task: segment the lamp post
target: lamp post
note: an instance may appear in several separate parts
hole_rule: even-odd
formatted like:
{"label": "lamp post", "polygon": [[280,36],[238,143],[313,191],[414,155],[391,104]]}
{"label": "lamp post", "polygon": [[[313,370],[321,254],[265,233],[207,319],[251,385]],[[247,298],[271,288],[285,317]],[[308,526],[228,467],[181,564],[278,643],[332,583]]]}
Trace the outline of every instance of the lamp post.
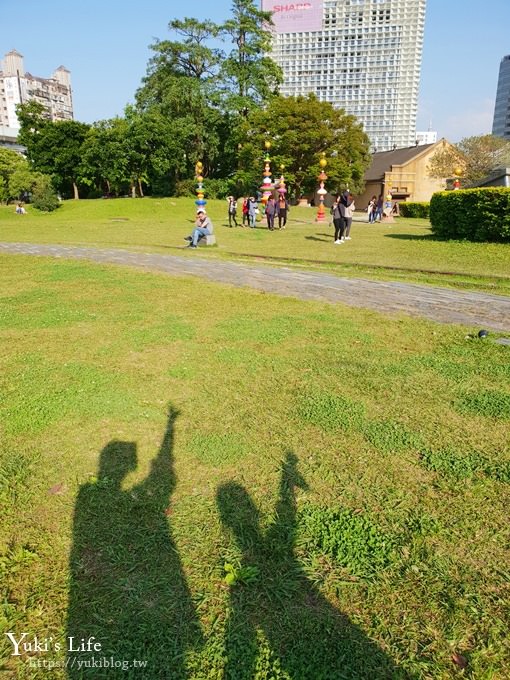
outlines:
{"label": "lamp post", "polygon": [[321,173],[317,176],[320,183],[320,186],[316,193],[319,195],[319,207],[318,212],[316,218],[316,222],[325,222],[324,197],[327,193],[327,191],[324,187],[325,182],[328,178],[324,170],[327,165],[327,161],[325,157],[326,156],[325,152],[322,152],[321,157],[319,164],[321,168]]}
{"label": "lamp post", "polygon": [[265,165],[264,168],[264,176],[263,183],[260,189],[263,195],[261,201],[264,208],[274,188],[274,185],[271,178],[270,160],[269,151],[271,147],[271,142],[266,139],[265,144],[266,154],[264,160]]}
{"label": "lamp post", "polygon": [[207,202],[204,198],[203,179],[203,165],[201,161],[198,161],[195,166],[195,172],[197,184],[196,192],[197,194],[197,199],[195,202],[197,208],[204,208]]}

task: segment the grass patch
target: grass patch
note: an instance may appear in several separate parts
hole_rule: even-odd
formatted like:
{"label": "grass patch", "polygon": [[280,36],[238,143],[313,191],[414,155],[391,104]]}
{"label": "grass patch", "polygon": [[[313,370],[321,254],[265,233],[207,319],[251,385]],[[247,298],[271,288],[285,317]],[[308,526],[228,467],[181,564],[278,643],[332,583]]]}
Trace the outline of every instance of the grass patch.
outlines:
{"label": "grass patch", "polygon": [[341,395],[322,392],[311,392],[300,397],[297,410],[298,417],[303,421],[316,426],[326,431],[331,431],[361,429],[365,415],[365,409],[364,405]]}
{"label": "grass patch", "polygon": [[303,536],[303,547],[312,553],[330,557],[353,576],[364,578],[372,577],[389,565],[394,558],[395,552],[394,542],[369,518],[363,514],[344,509],[305,506],[300,516],[300,526]]}
{"label": "grass patch", "polygon": [[502,482],[510,483],[510,461],[497,462],[489,459],[485,455],[475,451],[461,453],[452,449],[444,449],[436,451],[426,451],[422,453],[421,460],[424,466],[429,470],[436,472],[445,477],[454,481],[471,478],[477,475],[484,475],[492,479]]}
{"label": "grass patch", "polygon": [[[392,320],[367,311],[277,297],[215,284],[207,285],[207,305],[195,281],[120,268],[35,258],[0,256],[1,289],[11,315],[0,329],[0,498],[3,520],[0,527],[1,619],[3,628],[63,642],[69,634],[99,640],[105,657],[147,661],[147,677],[324,680],[335,678],[449,678],[456,672],[452,653],[464,654],[472,678],[505,677],[508,666],[508,506],[510,499],[507,417],[480,417],[479,410],[457,408],[464,395],[510,392],[505,347],[465,340],[466,330],[413,319]],[[48,670],[29,668],[26,656],[14,659],[8,639],[0,639],[1,670],[21,680],[42,680]],[[105,219],[98,231],[137,228],[137,216],[122,224]],[[66,670],[67,679],[97,677],[97,669]],[[234,584],[226,583],[225,562],[234,566]],[[153,215],[165,231],[164,206]],[[67,658],[61,649],[50,657],[62,664]],[[131,667],[124,677],[143,677]],[[260,230],[259,245],[269,236]]]}
{"label": "grass patch", "polygon": [[226,465],[238,462],[246,455],[247,444],[243,435],[234,433],[212,433],[210,434],[197,434],[192,437],[190,444],[191,450],[201,463],[220,467]]}
{"label": "grass patch", "polygon": [[476,392],[469,392],[464,394],[456,401],[455,406],[458,411],[466,413],[477,414],[484,417],[502,419],[510,419],[510,393],[494,390],[481,390]]}

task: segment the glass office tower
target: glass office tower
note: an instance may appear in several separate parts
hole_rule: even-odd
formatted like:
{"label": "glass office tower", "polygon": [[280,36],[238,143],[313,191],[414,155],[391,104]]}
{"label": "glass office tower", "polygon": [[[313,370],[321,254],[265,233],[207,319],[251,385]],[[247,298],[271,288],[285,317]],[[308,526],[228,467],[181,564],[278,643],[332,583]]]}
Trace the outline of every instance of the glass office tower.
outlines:
{"label": "glass office tower", "polygon": [[262,9],[271,11],[275,25],[272,57],[283,70],[285,80],[280,92],[285,96],[313,93],[322,101],[327,101],[357,117],[362,124],[372,143],[372,151],[384,151],[416,144],[416,121],[425,17],[426,0],[313,0],[297,3],[262,0]]}
{"label": "glass office tower", "polygon": [[510,139],[510,54],[502,58],[500,66],[494,116],[492,133],[502,138]]}

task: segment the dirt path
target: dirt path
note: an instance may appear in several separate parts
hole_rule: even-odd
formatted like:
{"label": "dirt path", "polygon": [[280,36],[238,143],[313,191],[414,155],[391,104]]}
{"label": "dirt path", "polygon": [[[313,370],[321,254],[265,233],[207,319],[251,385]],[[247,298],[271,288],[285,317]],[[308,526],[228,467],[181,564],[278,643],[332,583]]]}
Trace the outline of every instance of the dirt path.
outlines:
{"label": "dirt path", "polygon": [[17,243],[0,243],[0,253],[7,253],[73,259],[82,259],[95,262],[128,266],[163,272],[177,276],[197,276],[215,282],[233,285],[239,287],[248,287],[279,295],[344,304],[355,308],[366,308],[389,314],[395,313],[427,318],[442,323],[457,323],[475,327],[510,332],[510,298],[475,292],[465,292],[436,287],[396,282],[384,282],[350,278],[343,278],[332,275],[312,272],[299,272],[283,267],[269,267],[215,260],[203,259],[197,251],[190,257],[133,252],[119,249],[99,249],[87,247]]}

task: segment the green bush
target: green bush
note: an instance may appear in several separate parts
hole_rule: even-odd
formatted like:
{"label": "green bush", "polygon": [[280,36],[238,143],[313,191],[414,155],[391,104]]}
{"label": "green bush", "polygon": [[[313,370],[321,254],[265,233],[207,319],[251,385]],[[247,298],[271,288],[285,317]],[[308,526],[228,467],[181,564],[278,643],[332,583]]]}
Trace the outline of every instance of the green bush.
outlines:
{"label": "green bush", "polygon": [[420,218],[429,219],[430,207],[430,202],[400,202],[399,207],[400,215],[404,217],[411,218]]}
{"label": "green bush", "polygon": [[46,178],[37,183],[33,190],[31,200],[32,205],[38,210],[46,212],[51,212],[60,207],[60,203],[56,194],[50,182]]}
{"label": "green bush", "polygon": [[489,241],[510,242],[510,188],[491,187],[472,189],[440,192],[433,195],[430,205],[430,219],[433,232],[442,237],[450,239],[466,239],[472,241]]}

